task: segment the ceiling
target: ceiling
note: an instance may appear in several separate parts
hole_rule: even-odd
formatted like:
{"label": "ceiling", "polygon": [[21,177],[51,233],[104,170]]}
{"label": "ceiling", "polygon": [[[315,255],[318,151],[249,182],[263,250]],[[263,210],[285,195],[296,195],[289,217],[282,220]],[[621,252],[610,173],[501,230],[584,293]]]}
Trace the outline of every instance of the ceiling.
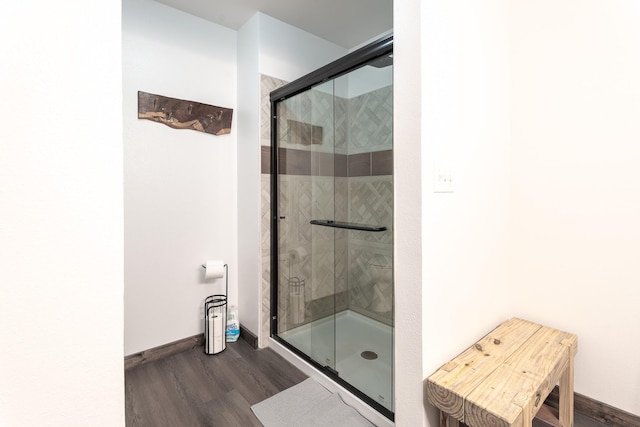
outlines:
{"label": "ceiling", "polygon": [[237,30],[258,11],[348,49],[355,47],[393,28],[392,10],[394,0],[227,0],[155,0],[161,3],[232,29]]}

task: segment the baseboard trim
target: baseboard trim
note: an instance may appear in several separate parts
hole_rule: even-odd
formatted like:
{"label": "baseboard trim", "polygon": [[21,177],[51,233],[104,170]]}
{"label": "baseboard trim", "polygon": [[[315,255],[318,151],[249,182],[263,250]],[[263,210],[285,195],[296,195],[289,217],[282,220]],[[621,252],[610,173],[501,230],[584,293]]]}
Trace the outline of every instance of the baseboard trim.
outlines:
{"label": "baseboard trim", "polygon": [[[623,427],[640,427],[640,417],[578,393],[574,393],[574,410],[592,419],[610,426]],[[201,333],[196,335],[179,340],[124,357],[124,368],[127,370],[146,363],[159,360],[204,345],[204,335]],[[240,337],[254,348],[258,349],[258,337],[249,330],[240,325]],[[557,385],[552,391],[545,402],[545,404],[557,410],[559,406],[559,390]]]}
{"label": "baseboard trim", "polygon": [[204,334],[201,333],[196,335],[169,343],[127,356],[124,359],[124,364],[125,370],[133,368],[144,364],[150,362],[162,359],[184,351],[190,350],[199,346],[204,346]]}
{"label": "baseboard trim", "polygon": [[[578,393],[574,393],[574,411],[600,422],[610,426],[628,427],[635,426],[640,427],[640,416],[635,415]],[[559,405],[559,390],[557,385],[550,394],[545,403],[553,408],[558,409]]]}
{"label": "baseboard trim", "polygon": [[244,340],[251,346],[255,349],[258,349],[259,345],[258,344],[258,337],[249,330],[244,327],[240,324],[240,337]]}
{"label": "baseboard trim", "polygon": [[[124,357],[124,368],[127,370],[146,363],[159,360],[200,346],[204,347],[204,334],[202,333],[179,340]],[[255,349],[258,349],[258,340],[257,336],[247,329],[240,325],[240,337]]]}

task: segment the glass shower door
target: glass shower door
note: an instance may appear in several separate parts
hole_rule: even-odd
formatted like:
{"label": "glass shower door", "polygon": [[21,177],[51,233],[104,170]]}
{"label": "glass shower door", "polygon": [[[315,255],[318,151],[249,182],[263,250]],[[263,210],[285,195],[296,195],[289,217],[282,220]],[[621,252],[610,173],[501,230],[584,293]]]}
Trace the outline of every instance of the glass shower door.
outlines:
{"label": "glass shower door", "polygon": [[279,233],[278,334],[317,363],[335,373],[335,265],[334,237],[332,230],[311,225],[313,218],[334,219],[333,133],[333,82],[329,81],[278,103],[278,115],[279,166],[278,176],[279,198]]}
{"label": "glass shower door", "polygon": [[384,55],[335,79],[335,103],[345,112],[336,115],[336,128],[343,128],[337,135],[345,135],[344,141],[336,138],[336,149],[346,160],[342,172],[336,170],[335,205],[345,207],[336,210],[336,223],[342,228],[335,228],[335,251],[342,250],[342,256],[336,257],[336,269],[340,260],[345,264],[344,275],[339,268],[336,280],[341,279],[347,284],[343,287],[337,286],[346,295],[346,310],[338,311],[336,318],[336,369],[342,378],[388,411],[394,410],[393,379],[393,187],[392,164],[393,151],[392,130],[393,119],[392,56]]}
{"label": "glass shower door", "polygon": [[314,218],[322,218],[335,219],[334,178],[332,164],[334,148],[334,135],[333,80],[312,88],[308,91],[311,103],[311,113],[309,123],[311,138],[311,218],[306,218],[311,234],[311,254],[312,258],[311,291],[309,309],[310,315],[311,357],[327,369],[336,374],[335,307],[335,257],[333,232],[322,227],[317,227],[312,224]]}
{"label": "glass shower door", "polygon": [[274,258],[273,293],[272,322],[275,338],[380,412],[393,420],[394,402],[393,351],[393,128],[393,56],[387,40],[377,45],[384,50],[365,61],[356,51],[357,64],[310,84],[294,82],[272,93],[274,163],[278,170],[274,172],[272,207],[278,211],[273,217],[272,254]]}

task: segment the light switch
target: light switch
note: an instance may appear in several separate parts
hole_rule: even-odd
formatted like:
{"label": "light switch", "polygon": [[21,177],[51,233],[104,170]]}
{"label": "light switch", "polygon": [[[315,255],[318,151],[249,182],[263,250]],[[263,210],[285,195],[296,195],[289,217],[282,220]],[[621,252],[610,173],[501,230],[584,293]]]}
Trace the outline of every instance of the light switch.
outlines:
{"label": "light switch", "polygon": [[434,169],[434,193],[450,193],[454,192],[454,180],[453,173],[451,167],[445,166],[436,166]]}

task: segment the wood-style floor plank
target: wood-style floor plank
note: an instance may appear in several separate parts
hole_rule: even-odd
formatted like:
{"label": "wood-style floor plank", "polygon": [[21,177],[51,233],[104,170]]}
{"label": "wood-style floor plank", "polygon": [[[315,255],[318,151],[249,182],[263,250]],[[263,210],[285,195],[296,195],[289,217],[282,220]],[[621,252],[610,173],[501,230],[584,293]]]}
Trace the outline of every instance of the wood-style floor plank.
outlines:
{"label": "wood-style floor plank", "polygon": [[262,427],[262,425],[258,420],[250,409],[251,405],[244,398],[241,393],[236,390],[232,390],[214,401],[209,402],[205,405],[208,420],[214,420],[213,425],[237,426],[258,427]]}
{"label": "wood-style floor plank", "polygon": [[[607,424],[601,423],[578,412],[574,410],[574,427],[609,427]],[[550,424],[541,419],[534,419],[533,423],[533,427],[549,427],[554,425]]]}
{"label": "wood-style floor plank", "polygon": [[[205,355],[201,347],[188,350],[163,359],[136,366],[125,371],[126,423],[127,427],[262,427],[249,407],[306,379],[305,375],[270,349],[256,350],[240,339],[237,343],[230,343],[225,351],[217,355]],[[605,425],[576,412],[574,427],[604,427]],[[533,427],[547,427],[545,423],[535,419]]]}
{"label": "wood-style floor plank", "polygon": [[200,347],[125,370],[126,422],[127,427],[199,426],[208,427],[223,426],[260,427],[261,425],[249,407],[304,380],[306,376],[270,349],[256,350],[240,339],[237,343],[229,343],[226,350],[216,355],[206,355]]}

